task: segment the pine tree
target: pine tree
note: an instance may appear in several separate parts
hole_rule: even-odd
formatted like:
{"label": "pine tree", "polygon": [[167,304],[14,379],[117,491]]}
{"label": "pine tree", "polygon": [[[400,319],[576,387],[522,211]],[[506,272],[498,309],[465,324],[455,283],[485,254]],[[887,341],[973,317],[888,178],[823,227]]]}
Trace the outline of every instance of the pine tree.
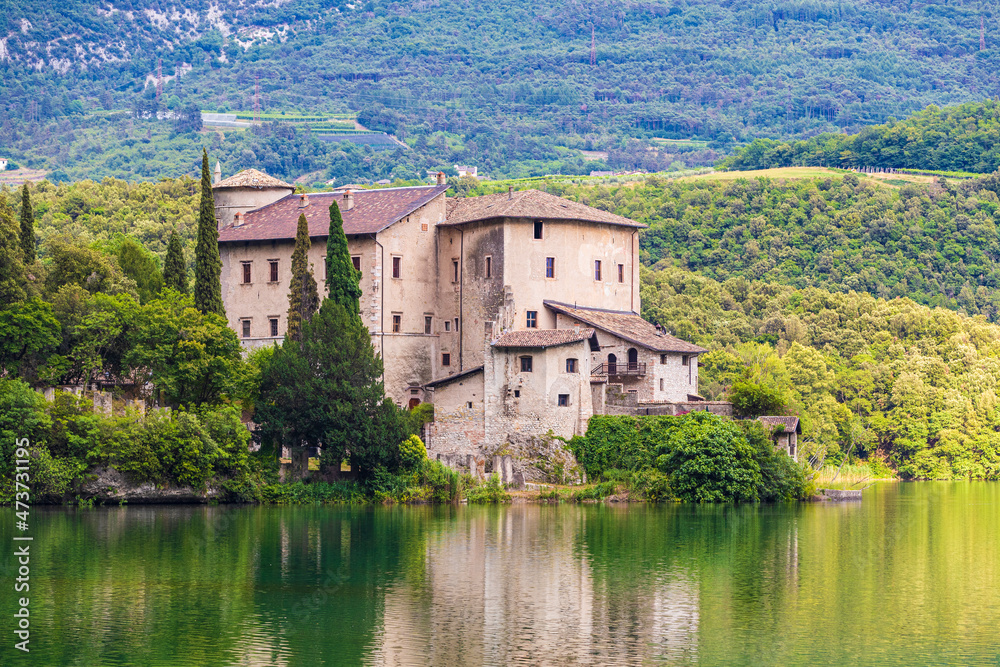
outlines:
{"label": "pine tree", "polygon": [[300,341],[302,325],[309,321],[318,308],[319,300],[316,282],[310,270],[308,259],[308,252],[311,246],[307,221],[304,214],[299,215],[295,246],[292,255],[292,275],[289,296],[289,307],[287,319],[287,336],[294,341]]}
{"label": "pine tree", "polygon": [[179,236],[174,230],[169,241],[163,272],[164,286],[167,288],[173,289],[181,293],[187,293],[187,281],[186,266],[181,243]]}
{"label": "pine tree", "polygon": [[34,231],[34,220],[33,211],[30,199],[28,184],[26,182],[22,188],[22,203],[20,215],[20,239],[22,250],[22,260],[25,266],[29,266],[35,263],[36,255],[36,241]]}
{"label": "pine tree", "polygon": [[360,313],[359,301],[362,293],[359,283],[361,275],[354,267],[349,252],[346,236],[343,229],[343,220],[338,204],[334,201],[330,207],[330,224],[327,242],[326,265],[326,285],[329,297],[346,308],[352,313]]}
{"label": "pine tree", "polygon": [[5,196],[0,192],[0,310],[10,304],[24,300],[26,296],[24,285],[26,281],[22,255],[23,255],[17,223],[12,209],[8,204]]}
{"label": "pine tree", "polygon": [[218,231],[208,163],[207,151],[203,150],[201,189],[201,198],[195,259],[195,276],[194,299],[196,308],[204,313],[214,313],[225,316],[221,293],[221,262],[218,245]]}

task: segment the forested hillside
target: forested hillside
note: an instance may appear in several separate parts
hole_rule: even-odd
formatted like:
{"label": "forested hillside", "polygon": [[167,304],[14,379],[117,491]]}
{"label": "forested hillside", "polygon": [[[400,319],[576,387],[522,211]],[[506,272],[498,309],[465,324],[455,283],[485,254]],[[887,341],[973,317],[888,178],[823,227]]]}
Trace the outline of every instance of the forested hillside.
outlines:
{"label": "forested hillside", "polygon": [[[69,178],[107,176],[154,178],[171,173],[142,151],[170,133],[176,155],[164,154],[178,172],[190,171],[203,138],[165,114],[197,108],[219,111],[251,111],[258,76],[263,111],[355,112],[363,125],[396,134],[412,147],[392,161],[412,174],[440,164],[471,163],[490,175],[537,174],[563,169],[571,149],[606,150],[610,167],[656,169],[713,162],[726,147],[762,136],[794,138],[902,118],[921,108],[987,98],[997,92],[1000,43],[995,8],[984,0],[957,5],[927,1],[795,2],[780,5],[754,0],[736,5],[718,0],[604,0],[594,3],[429,0],[411,3],[293,0],[286,2],[110,0],[96,5],[80,1],[1,0],[0,5],[0,150],[29,167],[59,170]],[[282,159],[272,171],[287,180],[315,171],[333,148],[290,130],[276,148],[231,131],[217,148],[239,167],[250,165],[243,152],[291,154],[308,147],[303,163]],[[709,144],[655,144],[653,138],[701,139]],[[162,58],[163,94],[156,100],[156,73]],[[384,164],[374,161],[370,174],[385,176]]]}
{"label": "forested hillside", "polygon": [[943,109],[932,106],[901,121],[867,127],[852,135],[824,133],[810,139],[797,141],[779,141],[771,139],[757,139],[717,164],[722,169],[751,170],[790,166],[869,167],[900,169],[990,173],[1000,168],[1000,100],[995,98],[983,103],[968,103]]}

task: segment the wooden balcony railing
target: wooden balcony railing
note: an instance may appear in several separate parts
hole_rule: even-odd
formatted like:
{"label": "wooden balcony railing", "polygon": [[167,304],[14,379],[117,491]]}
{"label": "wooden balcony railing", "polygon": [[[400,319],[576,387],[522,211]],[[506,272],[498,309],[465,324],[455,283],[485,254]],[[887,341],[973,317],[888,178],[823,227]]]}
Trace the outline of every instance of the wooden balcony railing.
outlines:
{"label": "wooden balcony railing", "polygon": [[647,364],[643,362],[625,362],[623,363],[604,363],[600,364],[592,370],[592,375],[605,376],[645,376]]}

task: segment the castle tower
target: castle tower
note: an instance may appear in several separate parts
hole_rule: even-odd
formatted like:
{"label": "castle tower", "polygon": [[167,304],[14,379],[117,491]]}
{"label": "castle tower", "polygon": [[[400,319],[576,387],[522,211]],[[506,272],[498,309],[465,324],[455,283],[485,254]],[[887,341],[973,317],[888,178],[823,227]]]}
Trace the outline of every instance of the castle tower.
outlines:
{"label": "castle tower", "polygon": [[[294,186],[254,169],[246,169],[226,179],[215,182],[213,186],[216,214],[220,229],[232,223],[237,213],[244,213],[277,201],[294,192]],[[221,166],[216,164],[216,178],[221,178]]]}

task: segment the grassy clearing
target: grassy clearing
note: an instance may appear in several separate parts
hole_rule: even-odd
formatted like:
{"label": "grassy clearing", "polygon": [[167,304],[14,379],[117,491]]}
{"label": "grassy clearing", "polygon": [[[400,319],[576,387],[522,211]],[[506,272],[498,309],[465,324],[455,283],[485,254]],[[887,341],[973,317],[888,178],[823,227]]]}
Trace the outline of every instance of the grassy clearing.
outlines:
{"label": "grassy clearing", "polygon": [[[714,171],[710,173],[687,177],[691,179],[695,178],[714,181],[730,181],[740,179],[768,178],[774,180],[809,179],[825,177],[841,177],[850,172],[846,170],[822,167],[786,167],[770,169],[743,171]],[[860,180],[867,180],[880,185],[891,187],[899,187],[910,183],[914,184],[927,185],[933,181],[933,177],[924,175],[898,173],[894,174],[862,174],[857,174]]]}
{"label": "grassy clearing", "polygon": [[652,143],[660,145],[681,148],[685,147],[696,148],[707,148],[709,143],[708,141],[685,139],[683,139],[651,138]]}
{"label": "grassy clearing", "polygon": [[817,489],[844,489],[859,490],[876,481],[893,481],[897,478],[883,470],[876,472],[867,464],[846,464],[838,470],[838,465],[827,465],[817,471],[813,481]]}

